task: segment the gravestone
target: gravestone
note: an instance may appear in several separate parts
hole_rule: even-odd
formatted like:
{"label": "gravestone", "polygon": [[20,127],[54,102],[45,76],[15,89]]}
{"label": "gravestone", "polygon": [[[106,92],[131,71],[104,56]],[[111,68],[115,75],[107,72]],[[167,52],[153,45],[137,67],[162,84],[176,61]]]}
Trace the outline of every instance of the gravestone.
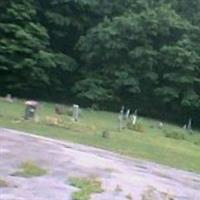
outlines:
{"label": "gravestone", "polygon": [[158,126],[161,130],[162,129],[164,125],[163,122],[159,122]]}
{"label": "gravestone", "polygon": [[192,132],[192,118],[189,118],[187,126],[187,130],[190,132]]}
{"label": "gravestone", "polygon": [[119,130],[121,131],[123,128],[123,115],[120,111],[119,117],[118,115],[119,125]]}
{"label": "gravestone", "polygon": [[137,122],[137,108],[132,116],[132,124],[135,126]]}
{"label": "gravestone", "polygon": [[13,103],[13,99],[11,94],[7,94],[5,98],[7,102],[12,103]]}
{"label": "gravestone", "polygon": [[73,107],[73,121],[78,121],[79,117],[79,113],[80,113],[79,109],[79,105],[74,104]]}
{"label": "gravestone", "polygon": [[137,119],[137,117],[134,113],[132,116],[132,124],[135,125],[136,125]]}
{"label": "gravestone", "polygon": [[119,122],[118,127],[120,131],[124,128],[123,127],[124,113],[125,108],[123,105],[118,116],[118,124]]}
{"label": "gravestone", "polygon": [[29,119],[34,119],[36,115],[36,111],[38,106],[38,102],[36,101],[32,101],[34,100],[30,101],[26,101],[25,104],[26,106],[24,119],[28,120]]}
{"label": "gravestone", "polygon": [[125,116],[125,119],[128,120],[130,115],[130,109],[128,109]]}

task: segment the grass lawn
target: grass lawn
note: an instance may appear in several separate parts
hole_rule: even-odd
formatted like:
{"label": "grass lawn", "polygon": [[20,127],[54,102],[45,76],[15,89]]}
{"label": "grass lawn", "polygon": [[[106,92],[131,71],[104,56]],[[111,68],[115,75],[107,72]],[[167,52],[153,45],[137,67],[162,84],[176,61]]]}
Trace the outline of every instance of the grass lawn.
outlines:
{"label": "grass lawn", "polygon": [[[42,102],[40,107],[38,113],[40,119],[38,123],[31,121],[27,121],[23,120],[24,110],[25,107],[22,101],[19,100],[13,103],[7,103],[4,99],[0,99],[0,126],[2,127],[25,131],[36,134],[48,137],[60,139],[93,146],[106,149],[136,158],[140,158],[182,169],[200,172],[200,131],[194,131],[192,135],[191,135],[182,129],[174,125],[166,124],[165,123],[162,129],[158,128],[158,121],[150,119],[139,118],[138,120],[140,125],[142,126],[143,132],[138,132],[126,129],[120,132],[117,128],[118,126],[118,114],[109,112],[99,111],[94,111],[87,109],[82,110],[80,122],[72,122],[71,117],[64,115],[59,116],[54,113],[54,104]],[[165,137],[166,133],[169,135],[178,134],[184,135],[184,139],[175,139]],[[102,133],[106,131],[110,134],[108,138],[102,137]],[[68,107],[62,106],[66,109],[70,109]]]}

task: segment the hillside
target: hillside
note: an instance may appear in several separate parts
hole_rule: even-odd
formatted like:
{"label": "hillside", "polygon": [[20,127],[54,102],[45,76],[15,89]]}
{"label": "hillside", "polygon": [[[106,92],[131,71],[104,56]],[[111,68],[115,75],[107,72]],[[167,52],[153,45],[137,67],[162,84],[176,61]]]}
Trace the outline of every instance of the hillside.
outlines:
{"label": "hillside", "polygon": [[[55,114],[54,109],[55,105],[51,103],[41,102],[38,112],[38,118],[36,123],[34,120],[25,120],[23,119],[25,107],[23,100],[17,100],[12,103],[8,103],[4,99],[0,99],[0,126],[29,132],[47,137],[56,138],[61,140],[65,140],[97,147],[109,150],[132,157],[151,161],[190,171],[200,171],[200,131],[193,131],[192,134],[177,126],[165,123],[162,128],[158,127],[159,122],[155,120],[138,117],[139,130],[130,130],[126,128],[120,131],[118,129],[118,115],[119,114],[101,111],[96,111],[89,109],[83,109],[81,112],[81,116],[79,122],[73,122],[70,116],[66,114],[60,115]],[[70,107],[62,105],[62,109],[70,114]]]}

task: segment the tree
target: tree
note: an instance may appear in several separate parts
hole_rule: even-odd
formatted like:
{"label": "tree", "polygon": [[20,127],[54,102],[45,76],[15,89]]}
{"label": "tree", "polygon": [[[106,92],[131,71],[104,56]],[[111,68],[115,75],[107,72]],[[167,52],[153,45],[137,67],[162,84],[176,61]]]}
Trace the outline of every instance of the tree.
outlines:
{"label": "tree", "polygon": [[[171,112],[177,112],[187,106],[191,109],[195,107],[199,107],[199,94],[196,89],[199,84],[199,52],[194,49],[191,33],[198,35],[197,27],[193,26],[186,20],[180,16],[168,5],[164,4],[153,8],[148,8],[137,14],[129,11],[120,16],[110,19],[106,19],[97,26],[89,30],[85,36],[81,37],[79,42],[79,46],[86,68],[82,70],[86,77],[91,76],[86,72],[91,71],[97,74],[101,74],[104,79],[104,88],[112,88],[114,98],[118,99],[120,96],[121,102],[137,106],[146,111],[150,109],[157,110],[168,108],[167,109],[171,108]],[[81,79],[80,84],[84,81]]]}
{"label": "tree", "polygon": [[[0,4],[0,17],[1,21],[0,26],[0,63],[1,85],[1,90],[13,92],[30,93],[34,90],[38,90],[42,91],[48,88],[51,88],[51,84],[55,84],[57,81],[55,76],[51,78],[50,74],[58,67],[64,70],[73,68],[75,63],[60,53],[54,53],[49,48],[49,37],[45,28],[38,22],[36,8],[33,0],[21,0],[13,1],[9,0]],[[67,61],[69,65],[66,65]],[[63,62],[65,62],[64,66]]]}

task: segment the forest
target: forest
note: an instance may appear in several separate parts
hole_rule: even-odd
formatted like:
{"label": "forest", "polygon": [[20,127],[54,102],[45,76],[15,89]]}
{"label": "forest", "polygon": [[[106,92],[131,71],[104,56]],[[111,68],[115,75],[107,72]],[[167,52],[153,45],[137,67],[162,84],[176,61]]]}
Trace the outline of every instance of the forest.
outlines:
{"label": "forest", "polygon": [[140,115],[167,120],[183,124],[191,117],[195,125],[200,127],[200,0],[108,0],[4,0],[0,0],[0,95],[3,96],[9,93],[19,98],[30,98],[69,103],[78,103],[82,106],[115,111],[119,111],[122,105],[138,111]]}

